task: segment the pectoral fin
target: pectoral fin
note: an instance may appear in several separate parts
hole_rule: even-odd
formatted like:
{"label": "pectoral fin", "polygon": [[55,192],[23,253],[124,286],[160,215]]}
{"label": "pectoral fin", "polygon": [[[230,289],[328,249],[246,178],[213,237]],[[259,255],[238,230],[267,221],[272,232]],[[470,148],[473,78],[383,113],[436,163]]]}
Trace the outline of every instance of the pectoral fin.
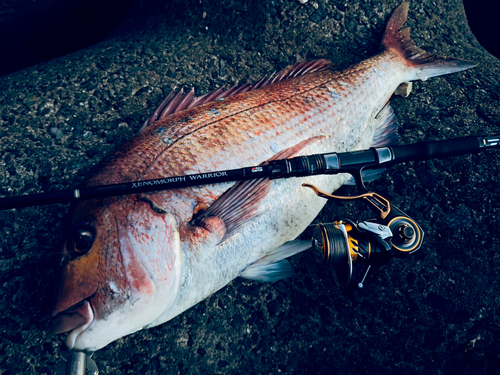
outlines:
{"label": "pectoral fin", "polygon": [[[269,191],[272,182],[266,178],[239,182],[225,192],[207,209],[194,217],[191,222],[192,225],[202,227],[209,230],[214,227],[214,221],[221,221],[223,226],[219,224],[215,227],[223,229],[225,233],[217,232],[217,238],[221,238],[220,243],[231,237],[242,226],[255,217],[260,203],[265,197]],[[316,136],[305,140],[297,144],[278,153],[262,164],[268,163],[268,161],[292,157],[296,155],[304,148],[324,138],[324,136]]]}

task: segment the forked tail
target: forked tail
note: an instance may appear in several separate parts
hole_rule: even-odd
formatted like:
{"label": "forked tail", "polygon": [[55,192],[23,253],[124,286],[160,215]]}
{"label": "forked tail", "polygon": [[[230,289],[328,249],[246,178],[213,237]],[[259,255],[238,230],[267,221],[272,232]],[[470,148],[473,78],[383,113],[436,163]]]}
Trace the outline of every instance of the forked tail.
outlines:
{"label": "forked tail", "polygon": [[419,79],[423,81],[431,77],[452,73],[468,69],[477,65],[463,60],[462,60],[435,55],[427,52],[416,46],[412,40],[410,34],[410,27],[402,28],[406,21],[409,7],[409,2],[405,2],[395,9],[386,27],[385,33],[382,42],[382,46],[387,50],[391,50],[399,54],[404,57],[408,65],[416,68],[416,75],[413,79]]}

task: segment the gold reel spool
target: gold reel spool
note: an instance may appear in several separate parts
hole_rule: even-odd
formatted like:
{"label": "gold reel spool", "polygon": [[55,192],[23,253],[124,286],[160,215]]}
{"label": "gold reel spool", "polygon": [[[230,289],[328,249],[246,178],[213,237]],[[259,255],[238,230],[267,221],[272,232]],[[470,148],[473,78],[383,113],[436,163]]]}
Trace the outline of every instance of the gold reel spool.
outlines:
{"label": "gold reel spool", "polygon": [[356,241],[347,234],[352,228],[350,224],[345,225],[342,221],[326,224],[318,224],[315,228],[313,232],[312,244],[313,248],[313,256],[317,262],[326,265],[331,265],[334,278],[337,285],[343,288],[347,287],[351,281],[353,269],[353,258],[356,259],[356,253],[353,248],[356,246]]}

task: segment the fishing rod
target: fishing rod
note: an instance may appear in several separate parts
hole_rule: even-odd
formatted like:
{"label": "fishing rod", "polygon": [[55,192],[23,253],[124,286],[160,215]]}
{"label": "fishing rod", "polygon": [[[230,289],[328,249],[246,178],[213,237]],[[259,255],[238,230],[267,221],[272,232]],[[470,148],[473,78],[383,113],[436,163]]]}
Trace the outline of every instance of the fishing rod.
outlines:
{"label": "fishing rod", "polygon": [[349,152],[317,154],[270,161],[260,165],[236,169],[163,178],[109,185],[86,187],[69,190],[3,198],[0,199],[0,210],[44,205],[110,197],[115,196],[189,187],[226,182],[266,178],[275,179],[310,176],[314,175],[348,173],[353,176],[359,189],[366,190],[361,173],[364,169],[392,165],[408,161],[418,161],[480,152],[492,148],[500,148],[500,135],[485,137],[472,136],[448,140],[420,142],[413,144],[381,147]]}

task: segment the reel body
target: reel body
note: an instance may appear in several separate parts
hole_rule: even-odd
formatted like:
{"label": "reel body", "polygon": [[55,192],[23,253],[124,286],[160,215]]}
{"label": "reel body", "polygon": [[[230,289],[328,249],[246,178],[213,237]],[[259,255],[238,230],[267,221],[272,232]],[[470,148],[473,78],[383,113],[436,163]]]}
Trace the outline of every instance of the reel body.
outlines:
{"label": "reel body", "polygon": [[380,266],[388,263],[393,257],[404,258],[419,249],[423,243],[424,233],[421,227],[411,218],[393,205],[385,198],[375,193],[370,192],[356,196],[336,196],[327,194],[310,184],[303,185],[310,188],[319,196],[331,200],[363,200],[380,213],[379,217],[359,222],[354,222],[348,219],[336,219],[332,223],[324,224],[320,223],[314,228],[312,241],[313,255],[317,262],[323,265],[331,265],[336,284],[344,288],[348,286],[352,279],[354,264],[367,264],[368,270],[372,266]]}

